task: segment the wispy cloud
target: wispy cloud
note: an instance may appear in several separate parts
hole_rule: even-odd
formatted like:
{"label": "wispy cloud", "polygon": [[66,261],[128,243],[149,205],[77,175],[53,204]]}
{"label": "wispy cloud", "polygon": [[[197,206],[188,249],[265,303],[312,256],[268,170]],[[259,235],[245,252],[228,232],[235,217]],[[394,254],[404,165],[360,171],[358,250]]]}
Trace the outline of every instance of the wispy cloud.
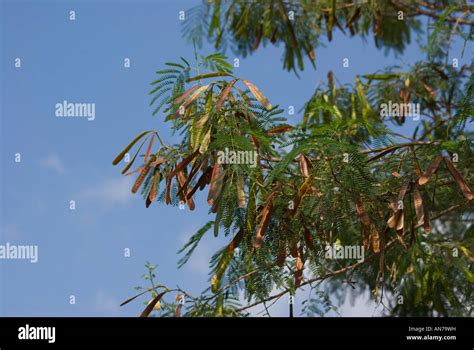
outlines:
{"label": "wispy cloud", "polygon": [[94,297],[93,304],[93,308],[96,313],[102,316],[117,316],[119,313],[119,307],[120,301],[114,296],[104,289],[100,288],[96,293]]}
{"label": "wispy cloud", "polygon": [[131,200],[133,196],[131,192],[131,188],[133,184],[133,179],[129,177],[116,178],[108,179],[96,185],[83,189],[79,194],[79,198],[92,200],[108,207],[120,204],[124,204]]}
{"label": "wispy cloud", "polygon": [[3,241],[7,241],[10,240],[14,241],[18,240],[21,236],[20,230],[16,224],[4,224],[0,229],[0,237]]}
{"label": "wispy cloud", "polygon": [[52,170],[60,174],[64,174],[65,172],[65,168],[63,163],[57,154],[51,154],[46,157],[47,158],[40,159],[40,164],[44,167],[48,169]]}

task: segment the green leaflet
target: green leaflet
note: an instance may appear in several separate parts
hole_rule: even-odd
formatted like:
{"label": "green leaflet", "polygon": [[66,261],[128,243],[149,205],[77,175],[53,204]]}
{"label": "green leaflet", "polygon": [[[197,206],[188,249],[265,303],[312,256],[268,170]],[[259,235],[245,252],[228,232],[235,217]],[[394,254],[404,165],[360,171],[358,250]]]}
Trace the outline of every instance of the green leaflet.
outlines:
{"label": "green leaflet", "polygon": [[214,221],[209,221],[192,236],[189,240],[178,252],[179,255],[187,250],[188,250],[184,256],[178,261],[178,268],[181,268],[187,262],[198,245],[200,241],[206,232],[210,230],[214,224]]}
{"label": "green leaflet", "polygon": [[444,22],[447,17],[454,11],[455,11],[457,6],[456,5],[452,5],[445,8],[445,9],[437,21],[434,29],[429,38],[428,51],[431,52],[433,51],[433,47],[435,43],[436,39],[440,32],[444,28]]}
{"label": "green leaflet", "polygon": [[292,151],[287,154],[274,168],[270,173],[265,182],[265,187],[270,186],[274,179],[279,176],[279,175],[299,154],[304,153],[315,146],[310,142],[306,142],[293,148]]}
{"label": "green leaflet", "polygon": [[246,216],[246,227],[247,233],[252,233],[255,227],[256,215],[256,186],[258,186],[254,183],[251,187],[249,191],[249,196],[247,209]]}

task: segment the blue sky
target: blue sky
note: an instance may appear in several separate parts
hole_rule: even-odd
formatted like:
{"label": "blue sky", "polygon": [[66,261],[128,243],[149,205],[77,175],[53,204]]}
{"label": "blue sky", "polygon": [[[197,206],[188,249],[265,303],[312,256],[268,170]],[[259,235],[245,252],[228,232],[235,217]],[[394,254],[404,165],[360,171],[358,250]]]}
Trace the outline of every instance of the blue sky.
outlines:
{"label": "blue sky", "polygon": [[[0,260],[0,316],[136,316],[143,307],[138,301],[121,308],[119,303],[133,294],[133,287],[145,283],[140,277],[145,271],[143,265],[146,260],[159,264],[157,281],[170,286],[178,285],[196,295],[208,285],[208,261],[213,252],[227,240],[207,235],[187,266],[178,270],[176,252],[196,230],[209,220],[207,203],[200,199],[194,212],[156,203],[146,210],[141,197],[130,193],[133,178],[120,176],[120,170],[111,165],[112,158],[140,131],[155,128],[168,143],[173,140],[161,114],[152,118],[148,92],[155,73],[167,61],[177,60],[180,56],[193,58],[193,48],[182,37],[177,13],[200,3],[196,1],[26,1],[0,0],[1,66],[0,99],[1,163],[0,244],[38,244],[40,260],[35,265],[26,261]],[[331,44],[316,50],[317,71],[309,67],[299,77],[282,70],[281,49],[268,47],[241,61],[234,74],[253,81],[272,102],[286,108],[292,104],[298,112],[320,82],[325,82],[328,69],[343,83],[352,83],[357,74],[372,73],[388,65],[404,62],[412,63],[422,58],[416,44],[409,46],[400,59],[376,49],[371,39],[350,38],[337,34]],[[96,103],[95,121],[55,117],[55,105],[63,101]],[[343,315],[372,314],[373,310],[360,303],[359,309],[344,305]],[[14,68],[14,58],[22,58],[22,68]],[[123,58],[131,58],[131,68],[123,68]],[[14,153],[22,153],[22,163],[14,163]],[[341,60],[346,57],[350,59],[350,68],[343,68]],[[76,10],[76,21],[69,21],[69,10]],[[69,210],[69,200],[76,200],[76,211]],[[124,258],[124,248],[131,248],[131,257]],[[69,305],[69,295],[76,296],[76,305]],[[212,48],[203,47],[202,54],[213,53]],[[412,129],[416,122],[408,121],[407,129]]]}

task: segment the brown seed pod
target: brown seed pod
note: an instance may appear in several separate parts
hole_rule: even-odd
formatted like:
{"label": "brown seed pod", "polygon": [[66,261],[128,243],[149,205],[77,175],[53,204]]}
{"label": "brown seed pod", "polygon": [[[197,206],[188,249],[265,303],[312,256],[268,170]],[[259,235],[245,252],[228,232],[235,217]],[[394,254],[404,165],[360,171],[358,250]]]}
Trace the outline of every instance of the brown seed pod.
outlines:
{"label": "brown seed pod", "polygon": [[359,198],[356,204],[356,210],[357,214],[363,225],[367,226],[370,225],[370,219],[365,209],[365,207],[364,202],[362,197],[359,197]]}
{"label": "brown seed pod", "polygon": [[372,228],[372,248],[374,252],[375,253],[379,253],[380,249],[380,240],[378,231],[375,225],[373,225]]}
{"label": "brown seed pod", "polygon": [[434,174],[435,174],[439,167],[440,163],[443,159],[443,157],[438,155],[435,159],[426,170],[422,177],[418,180],[418,184],[421,186],[427,183]]}
{"label": "brown seed pod", "polygon": [[212,205],[214,201],[213,194],[215,191],[215,190],[217,179],[220,173],[220,166],[217,161],[214,164],[212,173],[210,181],[210,185],[209,192],[207,200],[209,205]]}
{"label": "brown seed pod", "polygon": [[150,165],[146,165],[140,173],[135,182],[132,188],[132,193],[136,193],[142,184],[144,180],[150,169]]}
{"label": "brown seed pod", "polygon": [[220,95],[219,99],[216,104],[215,107],[217,110],[221,109],[222,106],[225,100],[229,94],[231,92],[232,88],[237,81],[239,79],[234,79],[226,85],[226,86]]}
{"label": "brown seed pod", "polygon": [[261,219],[253,245],[254,249],[256,249],[260,248],[263,242],[264,236],[270,220],[271,212],[273,205],[273,200],[276,194],[276,192],[272,192],[268,197],[262,210],[261,215]]}
{"label": "brown seed pod", "polygon": [[300,286],[303,279],[303,270],[304,266],[303,255],[302,247],[300,246],[297,250],[297,255],[295,261],[295,288],[301,287]]}
{"label": "brown seed pod", "polygon": [[422,224],[424,221],[424,213],[423,202],[421,194],[419,190],[419,186],[416,182],[413,187],[413,194],[412,192],[413,201],[417,218],[418,221],[417,224]]}
{"label": "brown seed pod", "polygon": [[474,196],[468,186],[466,182],[450,160],[444,156],[444,160],[446,164],[449,171],[456,182],[458,186],[465,198],[469,201],[473,200]]}

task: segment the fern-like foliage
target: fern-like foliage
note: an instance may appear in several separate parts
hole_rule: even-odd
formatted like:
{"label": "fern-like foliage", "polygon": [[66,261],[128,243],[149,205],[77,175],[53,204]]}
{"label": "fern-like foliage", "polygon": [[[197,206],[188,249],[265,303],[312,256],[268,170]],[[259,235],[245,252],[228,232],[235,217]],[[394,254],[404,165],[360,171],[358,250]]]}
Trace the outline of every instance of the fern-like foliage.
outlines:
{"label": "fern-like foliage", "polygon": [[[337,310],[328,293],[341,301],[345,295],[336,288],[343,283],[353,287],[353,277],[377,298],[383,298],[382,290],[400,288],[414,297],[409,299],[410,307],[392,306],[392,313],[402,315],[417,315],[429,310],[435,314],[465,315],[469,310],[462,304],[473,297],[465,291],[465,283],[472,280],[472,229],[467,225],[439,223],[437,218],[450,213],[455,223],[472,212],[473,187],[472,136],[465,126],[472,121],[472,67],[457,69],[420,62],[408,67],[389,67],[387,71],[356,77],[354,84],[340,85],[330,72],[326,84],[319,85],[306,105],[299,125],[289,125],[278,106],[274,106],[253,82],[234,75],[233,68],[225,56],[218,54],[203,56],[196,54],[193,64],[183,58],[177,63],[165,63],[166,68],[158,71],[150,95],[155,114],[162,112],[163,116],[182,137],[177,145],[167,145],[155,130],[146,131],[137,136],[113,161],[117,165],[133,148],[137,151],[122,173],[138,174],[132,192],[141,191],[147,207],[157,201],[193,210],[197,191],[206,191],[210,215],[214,217],[200,229],[179,252],[182,256],[178,264],[184,266],[206,232],[225,237],[227,244],[214,254],[210,262],[210,287],[197,298],[188,298],[184,304],[163,301],[163,316],[179,312],[185,306],[187,316],[245,316],[246,312],[238,300],[259,304],[272,300],[275,289],[293,295],[299,288],[310,288],[314,294],[304,303],[303,312],[308,315],[318,315]],[[381,104],[392,98],[394,102],[406,102],[408,97],[420,106],[422,121],[413,136],[400,135],[388,129],[387,124],[403,125],[407,119],[387,117],[380,112]],[[343,262],[325,256],[327,246],[363,247],[364,261],[351,258]],[[447,255],[454,247],[464,254],[457,260]],[[459,288],[450,291],[443,270]],[[316,281],[325,281],[325,291],[313,288]],[[152,285],[156,298],[171,293],[166,288],[160,295]],[[430,293],[439,288],[446,294],[430,297]],[[431,304],[418,307],[420,300],[430,300]],[[131,171],[133,162],[141,163]]]}

